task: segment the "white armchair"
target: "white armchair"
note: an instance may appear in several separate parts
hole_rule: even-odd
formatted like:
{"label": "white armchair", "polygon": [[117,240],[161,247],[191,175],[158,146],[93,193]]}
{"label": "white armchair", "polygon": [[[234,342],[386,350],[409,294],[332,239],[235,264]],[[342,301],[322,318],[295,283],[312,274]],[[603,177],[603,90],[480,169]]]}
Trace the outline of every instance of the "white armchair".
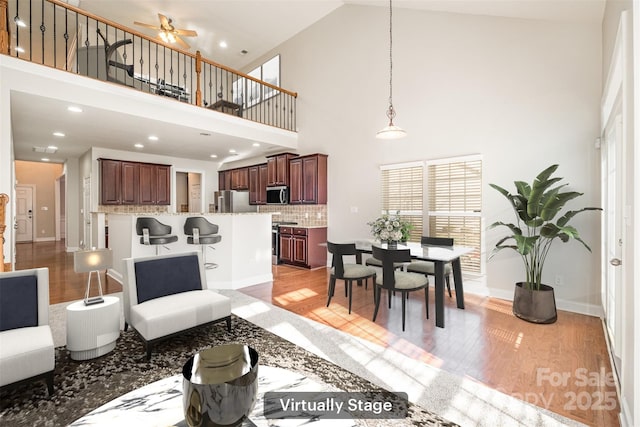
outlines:
{"label": "white armchair", "polygon": [[31,269],[0,273],[0,387],[12,386],[25,382],[45,378],[49,394],[53,393],[53,386],[55,359],[53,336],[48,322],[49,300],[49,272],[47,268]]}

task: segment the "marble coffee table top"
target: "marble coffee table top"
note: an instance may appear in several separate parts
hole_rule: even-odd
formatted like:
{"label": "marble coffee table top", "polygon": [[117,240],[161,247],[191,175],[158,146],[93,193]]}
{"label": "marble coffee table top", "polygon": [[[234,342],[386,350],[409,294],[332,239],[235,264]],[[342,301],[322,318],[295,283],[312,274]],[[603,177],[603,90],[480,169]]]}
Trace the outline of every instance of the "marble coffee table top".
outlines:
{"label": "marble coffee table top", "polygon": [[[73,426],[103,426],[124,425],[151,426],[187,426],[184,419],[182,397],[182,386],[183,376],[179,374],[152,383],[128,393],[94,410],[71,424]],[[281,368],[260,365],[258,370],[259,376],[258,396],[256,404],[250,417],[243,425],[248,426],[295,426],[308,424],[311,420],[305,419],[274,420],[265,418],[263,414],[264,393],[271,391],[285,391],[289,392],[300,391],[340,391],[329,385],[309,378],[302,374]],[[313,426],[355,426],[359,424],[357,420],[347,419],[322,419],[313,421]]]}

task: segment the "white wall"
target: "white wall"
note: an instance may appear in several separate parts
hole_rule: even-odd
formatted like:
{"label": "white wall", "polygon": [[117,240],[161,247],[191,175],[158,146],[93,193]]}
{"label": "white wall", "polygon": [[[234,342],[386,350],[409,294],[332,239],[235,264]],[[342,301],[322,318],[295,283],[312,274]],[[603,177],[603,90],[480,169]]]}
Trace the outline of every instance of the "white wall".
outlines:
{"label": "white wall", "polygon": [[[426,12],[394,8],[394,105],[398,113],[395,123],[408,131],[408,137],[399,141],[379,141],[374,138],[375,132],[385,125],[388,94],[388,14],[387,8],[345,5],[263,57],[263,61],[280,52],[282,67],[282,85],[298,92],[299,153],[323,152],[329,155],[329,239],[365,238],[370,233],[366,223],[378,215],[380,206],[379,165],[390,163],[482,153],[484,178],[483,211],[486,223],[513,218],[505,201],[487,185],[494,182],[511,188],[514,179],[532,180],[537,173],[552,163],[560,163],[559,176],[565,177],[573,189],[586,193],[570,207],[598,206],[598,155],[593,146],[599,134],[599,107],[601,88],[601,25],[575,24]],[[559,305],[586,312],[599,311],[599,216],[591,212],[574,223],[595,252],[591,254],[575,242],[552,249],[543,281],[553,284],[556,274],[562,274],[565,285],[556,289]],[[513,283],[524,278],[519,257],[500,255],[487,263],[487,283],[494,295],[512,298]],[[497,241],[497,233],[488,233],[487,250]],[[358,207],[358,213],[351,213],[351,207]]]}

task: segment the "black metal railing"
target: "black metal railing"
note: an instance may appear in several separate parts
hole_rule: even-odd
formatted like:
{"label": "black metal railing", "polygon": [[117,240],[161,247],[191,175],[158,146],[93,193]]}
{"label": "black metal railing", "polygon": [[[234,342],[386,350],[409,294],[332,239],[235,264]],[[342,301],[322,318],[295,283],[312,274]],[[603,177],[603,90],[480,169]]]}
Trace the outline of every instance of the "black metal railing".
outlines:
{"label": "black metal railing", "polygon": [[[296,131],[296,93],[283,89],[202,57],[199,52],[193,54],[153,39],[134,30],[56,0],[9,0],[5,23],[0,24],[0,30],[5,26],[9,42],[5,54],[29,61],[100,80],[119,84],[140,91],[177,100],[246,119],[292,131]],[[0,8],[5,6],[0,1]]]}

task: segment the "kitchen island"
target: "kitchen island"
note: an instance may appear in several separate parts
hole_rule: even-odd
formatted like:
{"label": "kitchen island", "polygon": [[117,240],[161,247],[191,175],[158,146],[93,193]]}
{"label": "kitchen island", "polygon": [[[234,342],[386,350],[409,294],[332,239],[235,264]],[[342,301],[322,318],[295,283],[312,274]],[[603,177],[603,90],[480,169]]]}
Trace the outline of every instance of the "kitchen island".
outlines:
{"label": "kitchen island", "polygon": [[207,285],[211,289],[235,289],[272,281],[271,244],[271,214],[267,213],[173,214],[116,214],[110,213],[108,217],[109,227],[109,246],[113,251],[113,267],[109,269],[108,274],[123,284],[125,271],[123,259],[133,257],[152,256],[156,254],[156,245],[141,245],[140,238],[136,233],[136,221],[138,217],[152,217],[173,228],[171,234],[178,236],[178,241],[158,248],[159,254],[193,251],[201,251],[201,245],[187,244],[187,236],[184,232],[184,224],[187,217],[200,216],[219,226],[218,234],[223,238],[215,245],[205,246],[207,262],[218,264],[216,268],[206,270]]}

